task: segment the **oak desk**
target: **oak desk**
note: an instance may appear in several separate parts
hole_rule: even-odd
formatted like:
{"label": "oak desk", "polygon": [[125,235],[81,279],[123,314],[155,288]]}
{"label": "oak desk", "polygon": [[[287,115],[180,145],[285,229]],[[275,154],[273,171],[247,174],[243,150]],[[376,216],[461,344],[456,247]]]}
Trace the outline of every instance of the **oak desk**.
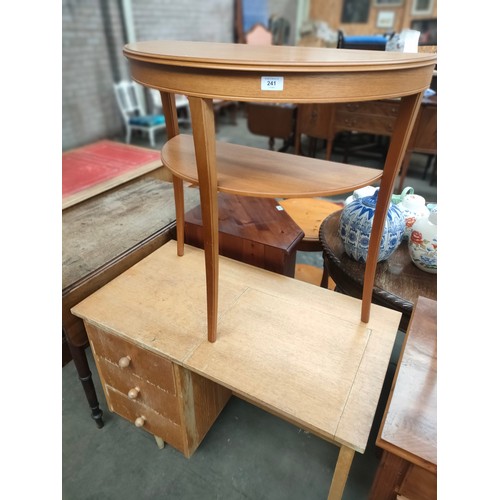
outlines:
{"label": "oak desk", "polygon": [[437,302],[420,296],[413,313],[409,329],[405,338],[389,398],[376,442],[384,451],[373,485],[370,498],[374,500],[391,500],[400,495],[411,500],[431,500],[437,498],[437,310]]}
{"label": "oak desk", "polygon": [[[170,241],[73,308],[71,312],[84,320],[96,361],[107,368],[99,371],[110,408],[132,422],[145,417],[140,423],[147,431],[169,442],[189,456],[207,430],[207,422],[200,422],[202,429],[187,448],[181,443],[191,418],[199,422],[206,413],[210,422],[225,403],[223,388],[228,389],[238,396],[340,447],[329,498],[341,498],[355,452],[364,453],[397,331],[401,313],[374,305],[369,323],[360,322],[361,300],[220,256],[220,280],[219,335],[216,343],[207,341],[206,292],[200,277],[204,269],[203,250],[186,245],[184,257],[176,256],[176,242]],[[184,380],[191,381],[190,372],[197,376],[193,401],[187,419],[180,417],[178,403],[185,414],[184,399],[173,401],[173,397],[186,388],[184,383],[172,389],[170,374],[172,370]],[[137,383],[134,394],[127,396],[128,387],[121,382],[122,357],[130,361],[122,370],[135,369],[150,373],[133,378]],[[104,352],[98,348],[102,344],[119,346]],[[150,389],[160,393],[157,397],[145,398]]]}

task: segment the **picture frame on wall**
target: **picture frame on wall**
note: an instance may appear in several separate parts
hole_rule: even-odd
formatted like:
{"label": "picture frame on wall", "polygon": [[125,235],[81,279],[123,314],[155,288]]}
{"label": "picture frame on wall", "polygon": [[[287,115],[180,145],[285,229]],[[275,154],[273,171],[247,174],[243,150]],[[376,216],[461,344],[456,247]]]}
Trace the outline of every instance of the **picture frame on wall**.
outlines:
{"label": "picture frame on wall", "polygon": [[395,13],[394,11],[390,11],[382,10],[384,11],[379,11],[377,16],[376,27],[379,28],[388,29],[392,29],[394,25],[395,17]]}
{"label": "picture frame on wall", "polygon": [[341,23],[367,23],[368,21],[370,6],[370,0],[344,0],[343,5],[341,17]]}
{"label": "picture frame on wall", "polygon": [[414,16],[427,15],[431,15],[433,11],[434,4],[434,0],[413,0],[411,14]]}

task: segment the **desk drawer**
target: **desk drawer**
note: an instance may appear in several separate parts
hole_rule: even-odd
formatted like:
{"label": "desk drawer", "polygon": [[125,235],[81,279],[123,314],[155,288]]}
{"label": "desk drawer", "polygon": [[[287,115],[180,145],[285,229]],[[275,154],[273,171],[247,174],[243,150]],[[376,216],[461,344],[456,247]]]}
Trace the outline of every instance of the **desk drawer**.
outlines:
{"label": "desk drawer", "polygon": [[[98,358],[99,366],[101,371],[101,375],[105,381],[107,387],[110,387],[119,392],[126,397],[150,408],[174,422],[180,425],[181,421],[178,397],[163,390],[160,386],[151,384],[150,382],[139,377],[129,371],[125,371],[118,366],[103,358]],[[135,391],[136,395],[128,396],[131,390]]]}
{"label": "desk drawer", "polygon": [[144,417],[144,423],[143,428],[152,434],[161,438],[167,443],[183,453],[185,453],[184,437],[184,433],[181,427],[158,413],[134,400],[130,400],[125,396],[108,386],[108,403],[111,410],[134,424],[137,418]]}
{"label": "desk drawer", "polygon": [[112,364],[119,367],[121,359],[129,358],[127,366],[120,368],[125,373],[134,374],[144,380],[148,381],[152,384],[160,387],[165,391],[175,395],[176,391],[173,364],[168,360],[150,351],[148,351],[122,338],[110,333],[102,331],[90,324],[86,323],[86,330],[96,355],[107,360]]}
{"label": "desk drawer", "polygon": [[337,108],[338,112],[347,113],[357,113],[367,115],[393,117],[397,117],[400,105],[399,101],[389,102],[391,101],[370,101],[366,102],[359,102],[339,104]]}
{"label": "desk drawer", "polygon": [[336,116],[336,130],[350,130],[374,134],[387,135],[391,135],[394,130],[396,119],[395,117],[387,116],[366,115],[364,114],[339,111]]}

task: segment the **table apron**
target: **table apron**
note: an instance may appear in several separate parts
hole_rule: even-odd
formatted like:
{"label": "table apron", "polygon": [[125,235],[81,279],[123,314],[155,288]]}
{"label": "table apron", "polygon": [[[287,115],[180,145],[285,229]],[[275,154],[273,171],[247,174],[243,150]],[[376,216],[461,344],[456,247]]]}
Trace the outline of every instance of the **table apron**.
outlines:
{"label": "table apron", "polygon": [[[317,103],[324,102],[357,102],[399,97],[416,94],[427,89],[432,74],[433,66],[367,72],[363,74],[363,78],[356,78],[356,72],[327,73],[323,72],[302,73],[298,72],[254,72],[231,70],[219,70],[200,68],[192,68],[161,65],[140,61],[130,60],[130,68],[133,79],[144,86],[154,88],[161,91],[172,92],[195,97],[255,102]],[[261,80],[263,76],[273,77],[280,76],[284,78],[283,91],[261,91]]]}

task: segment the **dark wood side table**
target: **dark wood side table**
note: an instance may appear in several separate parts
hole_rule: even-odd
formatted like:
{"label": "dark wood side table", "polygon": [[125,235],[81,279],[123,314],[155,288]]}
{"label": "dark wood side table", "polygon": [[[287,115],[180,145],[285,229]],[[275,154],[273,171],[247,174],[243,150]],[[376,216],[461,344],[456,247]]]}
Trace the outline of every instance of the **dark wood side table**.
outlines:
{"label": "dark wood side table", "polygon": [[410,325],[402,349],[390,394],[376,442],[377,446],[383,449],[383,455],[375,477],[370,495],[370,500],[390,500],[401,497],[413,500],[432,500],[437,498],[437,302],[420,296],[415,306]]}
{"label": "dark wood side table", "polygon": [[[378,263],[376,271],[372,302],[399,311],[403,314],[399,328],[403,331],[407,330],[412,311],[418,297],[423,296],[433,300],[437,300],[437,275],[425,272],[417,268],[411,261],[406,242],[404,241],[387,261]],[[336,285],[336,291],[361,299],[365,265],[354,260],[345,253],[343,244],[338,234],[339,224],[342,210],[332,214],[325,219],[320,228],[320,241],[322,245],[325,269]]]}
{"label": "dark wood side table", "polygon": [[[219,251],[221,255],[287,276],[294,277],[297,247],[305,235],[300,228],[275,199],[238,196],[218,192],[219,218]],[[201,216],[201,208],[199,204],[185,215],[185,243],[203,249],[203,228]]]}

